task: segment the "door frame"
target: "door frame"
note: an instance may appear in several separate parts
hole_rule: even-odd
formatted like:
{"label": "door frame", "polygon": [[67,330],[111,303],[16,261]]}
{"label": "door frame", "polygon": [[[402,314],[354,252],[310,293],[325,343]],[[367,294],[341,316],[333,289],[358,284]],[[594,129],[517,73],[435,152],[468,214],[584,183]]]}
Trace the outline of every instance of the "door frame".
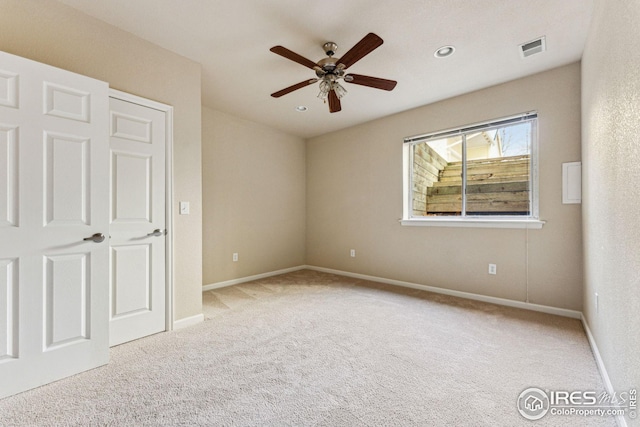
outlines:
{"label": "door frame", "polygon": [[173,204],[173,107],[169,105],[154,101],[111,88],[109,90],[109,97],[136,104],[164,112],[166,119],[165,176],[165,204],[166,226],[167,232],[165,242],[165,281],[166,285],[165,290],[165,331],[170,331],[174,329],[173,321],[174,315],[173,304],[174,300],[173,253],[173,212],[172,208]]}

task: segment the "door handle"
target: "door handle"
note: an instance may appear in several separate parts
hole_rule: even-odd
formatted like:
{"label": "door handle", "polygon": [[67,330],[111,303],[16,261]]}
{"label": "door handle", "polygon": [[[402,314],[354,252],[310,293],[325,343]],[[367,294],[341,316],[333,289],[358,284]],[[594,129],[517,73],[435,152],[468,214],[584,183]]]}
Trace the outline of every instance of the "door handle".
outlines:
{"label": "door handle", "polygon": [[156,229],[152,232],[147,234],[147,236],[160,236],[165,235],[167,234],[167,230],[163,230],[165,231],[158,229]]}
{"label": "door handle", "polygon": [[92,241],[96,243],[100,243],[104,241],[106,239],[105,238],[104,234],[100,233],[96,233],[91,236],[83,239],[85,241]]}

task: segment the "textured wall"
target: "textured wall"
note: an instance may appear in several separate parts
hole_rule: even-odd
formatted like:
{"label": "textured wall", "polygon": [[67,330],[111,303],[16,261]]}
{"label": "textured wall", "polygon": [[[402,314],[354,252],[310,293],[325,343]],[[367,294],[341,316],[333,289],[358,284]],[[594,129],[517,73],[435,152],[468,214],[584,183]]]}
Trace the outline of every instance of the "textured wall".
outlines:
{"label": "textured wall", "polygon": [[[583,93],[582,102],[583,128],[583,231],[585,262],[584,313],[592,331],[614,387],[621,391],[630,387],[640,387],[640,223],[637,218],[640,211],[640,75],[640,38],[637,31],[640,20],[640,7],[637,0],[601,1],[597,2],[582,63]],[[595,309],[595,292],[599,294],[599,309]]]}
{"label": "textured wall", "polygon": [[[529,302],[577,310],[582,309],[582,253],[580,205],[561,205],[561,163],[580,160],[580,65],[575,63],[557,69],[447,100],[312,139],[307,142],[307,264],[521,301],[525,301],[529,293]],[[525,112],[536,109],[539,114],[540,185],[540,211],[542,219],[548,221],[542,230],[421,227],[402,227],[398,221],[402,215],[402,153],[403,137],[435,131]],[[497,264],[498,275],[489,277],[487,270],[489,262]],[[348,257],[350,248],[357,249],[357,258]]]}
{"label": "textured wall", "polygon": [[[305,141],[261,125],[203,107],[203,147],[202,152],[203,186],[203,283],[205,285],[305,264]],[[239,262],[233,262],[231,255],[236,251],[239,255]]]}
{"label": "textured wall", "polygon": [[[21,56],[108,82],[114,88],[171,105],[174,109],[174,236],[175,320],[201,313],[201,225],[201,175],[200,162],[201,140],[201,106],[200,65],[194,62],[135,37],[127,33],[54,1],[18,0],[0,0],[0,50]],[[191,201],[191,216],[178,216],[177,201]]]}

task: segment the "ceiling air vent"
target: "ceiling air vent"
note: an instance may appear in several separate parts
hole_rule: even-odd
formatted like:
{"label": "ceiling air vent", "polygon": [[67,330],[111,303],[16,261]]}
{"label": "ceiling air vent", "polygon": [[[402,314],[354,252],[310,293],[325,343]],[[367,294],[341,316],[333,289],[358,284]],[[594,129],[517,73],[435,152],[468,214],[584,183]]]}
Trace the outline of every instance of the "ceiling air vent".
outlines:
{"label": "ceiling air vent", "polygon": [[519,46],[521,57],[525,58],[538,53],[544,52],[546,49],[545,37],[544,36],[531,41],[530,41]]}

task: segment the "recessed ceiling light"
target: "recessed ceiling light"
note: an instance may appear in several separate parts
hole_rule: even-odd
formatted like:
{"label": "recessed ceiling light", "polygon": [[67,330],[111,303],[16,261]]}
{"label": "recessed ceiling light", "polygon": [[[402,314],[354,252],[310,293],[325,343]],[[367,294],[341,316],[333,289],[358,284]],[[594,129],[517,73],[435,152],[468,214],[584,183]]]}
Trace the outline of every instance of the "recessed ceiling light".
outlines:
{"label": "recessed ceiling light", "polygon": [[445,46],[441,47],[435,51],[434,56],[437,58],[444,58],[452,55],[455,51],[455,47],[450,45],[449,46]]}
{"label": "recessed ceiling light", "polygon": [[295,107],[295,110],[298,112],[305,112],[309,109],[305,106],[300,105],[300,106]]}

